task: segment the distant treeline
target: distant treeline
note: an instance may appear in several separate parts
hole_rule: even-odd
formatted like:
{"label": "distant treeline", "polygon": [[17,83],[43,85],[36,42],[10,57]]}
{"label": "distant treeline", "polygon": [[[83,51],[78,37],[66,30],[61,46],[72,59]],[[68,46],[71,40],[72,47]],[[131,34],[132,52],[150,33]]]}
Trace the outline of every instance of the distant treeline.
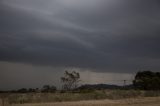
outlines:
{"label": "distant treeline", "polygon": [[53,93],[58,91],[63,93],[64,92],[70,91],[75,92],[89,92],[94,90],[115,89],[125,89],[125,90],[129,89],[146,90],[160,90],[160,72],[145,71],[141,71],[137,72],[137,73],[134,80],[133,79],[133,84],[121,86],[115,85],[102,84],[84,85],[78,86],[78,82],[80,81],[80,75],[79,73],[74,71],[72,72],[70,72],[66,71],[64,77],[61,77],[62,83],[63,83],[62,90],[57,90],[57,88],[53,85],[54,86],[48,85],[44,85],[41,89],[37,88],[33,89],[33,88],[26,89],[28,88],[22,88],[17,90],[7,91],[0,91],[0,93],[29,93],[36,92]]}
{"label": "distant treeline", "polygon": [[[77,89],[70,90],[73,92],[92,92],[94,90],[98,90],[113,89],[133,89],[133,85],[120,86],[116,85],[102,84],[84,84],[86,85],[82,85],[76,88]],[[63,93],[68,91],[64,90],[56,90],[58,89],[54,86],[46,85],[41,88],[42,89],[37,88],[33,89],[35,88],[28,88],[30,89],[25,88],[17,89],[19,90],[4,91],[0,91],[0,93],[53,93],[58,92]]]}
{"label": "distant treeline", "polygon": [[35,88],[28,88],[30,89],[24,88],[23,88],[16,90],[4,91],[0,91],[0,93],[27,93],[38,92],[42,92],[47,93],[48,92],[53,93],[58,89],[54,86],[48,85],[44,85],[41,89],[37,88],[33,89]]}

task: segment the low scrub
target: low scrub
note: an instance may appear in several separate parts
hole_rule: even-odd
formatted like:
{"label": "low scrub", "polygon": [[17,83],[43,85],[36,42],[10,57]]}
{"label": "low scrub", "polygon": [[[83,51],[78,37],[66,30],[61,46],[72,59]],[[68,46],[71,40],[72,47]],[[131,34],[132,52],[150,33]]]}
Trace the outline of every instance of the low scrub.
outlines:
{"label": "low scrub", "polygon": [[[15,104],[32,103],[41,103],[54,102],[71,101],[91,100],[109,99],[122,99],[129,98],[146,97],[155,97],[160,96],[160,91],[149,91],[131,90],[96,90],[88,91],[82,90],[84,91],[74,92],[67,92],[63,93],[59,92],[53,93],[21,93],[15,93],[7,94],[7,96],[5,96],[10,104]],[[0,95],[2,95],[1,93]]]}

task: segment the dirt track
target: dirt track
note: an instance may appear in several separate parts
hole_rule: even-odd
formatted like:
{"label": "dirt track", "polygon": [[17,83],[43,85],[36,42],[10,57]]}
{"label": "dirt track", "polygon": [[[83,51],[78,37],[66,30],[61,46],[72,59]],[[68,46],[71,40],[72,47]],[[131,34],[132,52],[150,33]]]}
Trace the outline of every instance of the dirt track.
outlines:
{"label": "dirt track", "polygon": [[69,102],[53,103],[45,103],[29,104],[13,104],[10,106],[160,106],[160,97],[152,97],[148,98],[137,98],[118,100],[101,100],[83,101],[73,102]]}

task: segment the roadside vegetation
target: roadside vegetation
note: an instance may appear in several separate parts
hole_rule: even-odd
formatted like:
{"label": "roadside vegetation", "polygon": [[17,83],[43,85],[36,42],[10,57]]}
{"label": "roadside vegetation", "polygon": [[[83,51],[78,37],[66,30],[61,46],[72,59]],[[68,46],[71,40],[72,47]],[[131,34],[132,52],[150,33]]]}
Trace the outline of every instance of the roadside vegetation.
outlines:
{"label": "roadside vegetation", "polygon": [[59,92],[51,93],[17,93],[1,94],[1,96],[3,95],[7,96],[4,98],[6,98],[5,100],[11,104],[15,104],[32,103],[45,103],[56,102],[73,101],[93,100],[109,99],[112,100],[126,99],[131,98],[148,97],[159,97],[160,95],[160,91],[152,91],[134,90],[95,90],[91,92],[67,92],[63,93]]}
{"label": "roadside vegetation", "polygon": [[70,72],[66,71],[63,77],[61,77],[62,85],[63,85],[61,90],[57,90],[56,86],[50,85],[44,85],[41,89],[37,88],[33,89],[34,88],[28,88],[30,89],[23,88],[18,90],[8,91],[1,91],[0,96],[1,100],[3,104],[6,102],[10,104],[15,104],[34,103],[44,103],[57,102],[74,101],[93,100],[99,100],[106,99],[115,100],[132,98],[147,97],[159,97],[160,95],[160,74],[159,72],[155,72],[147,71],[138,72],[133,82],[133,85],[120,86],[100,84],[96,85],[85,85],[79,86],[80,79],[80,75],[79,73],[74,71]]}

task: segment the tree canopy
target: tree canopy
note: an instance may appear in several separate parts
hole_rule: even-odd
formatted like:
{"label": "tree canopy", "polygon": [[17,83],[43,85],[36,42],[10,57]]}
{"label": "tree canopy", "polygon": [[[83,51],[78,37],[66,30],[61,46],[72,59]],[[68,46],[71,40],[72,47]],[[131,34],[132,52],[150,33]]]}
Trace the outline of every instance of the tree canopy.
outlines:
{"label": "tree canopy", "polygon": [[145,90],[160,90],[160,72],[156,72],[146,71],[141,71],[137,73],[135,77],[135,81],[134,79],[133,83],[135,87],[135,88]]}
{"label": "tree canopy", "polygon": [[65,71],[64,76],[65,77],[61,77],[61,81],[63,82],[63,89],[66,90],[72,90],[77,88],[78,84],[78,83],[80,80],[80,74],[77,72],[73,71],[71,72]]}

